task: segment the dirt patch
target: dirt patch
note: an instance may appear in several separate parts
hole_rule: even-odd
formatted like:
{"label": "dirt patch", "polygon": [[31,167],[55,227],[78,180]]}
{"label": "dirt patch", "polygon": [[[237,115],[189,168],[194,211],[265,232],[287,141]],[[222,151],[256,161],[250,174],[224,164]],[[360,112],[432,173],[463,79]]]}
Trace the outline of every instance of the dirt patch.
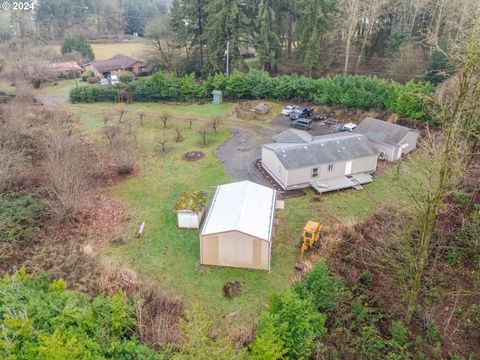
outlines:
{"label": "dirt patch", "polygon": [[199,151],[189,151],[191,152],[187,152],[183,157],[184,160],[189,161],[197,161],[203,158],[204,158],[205,154],[203,152]]}
{"label": "dirt patch", "polygon": [[242,286],[241,282],[235,280],[231,280],[226,283],[223,287],[223,296],[226,298],[232,298],[241,294],[242,290]]}

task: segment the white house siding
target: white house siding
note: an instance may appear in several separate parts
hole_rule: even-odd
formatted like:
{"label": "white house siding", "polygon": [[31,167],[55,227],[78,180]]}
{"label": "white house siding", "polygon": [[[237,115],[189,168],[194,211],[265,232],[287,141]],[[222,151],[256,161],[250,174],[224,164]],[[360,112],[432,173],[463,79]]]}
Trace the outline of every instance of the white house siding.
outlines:
{"label": "white house siding", "polygon": [[[334,168],[329,171],[329,164],[324,164],[288,170],[287,185],[286,189],[309,187],[310,185],[310,181],[314,179],[319,180],[325,180],[337,178],[340,178],[346,175],[367,172],[375,172],[377,164],[377,156],[370,156],[368,157],[361,158],[345,161],[339,161],[332,163]],[[312,168],[318,168],[318,177],[312,177]],[[351,173],[345,173],[348,169],[347,162],[351,162]]]}
{"label": "white house siding", "polygon": [[375,172],[377,165],[378,158],[375,154],[374,156],[371,156],[360,158],[353,160],[352,169],[352,174],[363,173],[371,173]]}
{"label": "white house siding", "polygon": [[402,139],[399,143],[398,146],[402,149],[401,154],[404,155],[410,152],[416,148],[417,141],[420,134],[416,131],[409,131]]}
{"label": "white house siding", "polygon": [[261,159],[263,167],[267,170],[270,174],[284,189],[287,185],[287,171],[284,167],[279,160],[277,156],[272,150],[262,147],[262,155]]}

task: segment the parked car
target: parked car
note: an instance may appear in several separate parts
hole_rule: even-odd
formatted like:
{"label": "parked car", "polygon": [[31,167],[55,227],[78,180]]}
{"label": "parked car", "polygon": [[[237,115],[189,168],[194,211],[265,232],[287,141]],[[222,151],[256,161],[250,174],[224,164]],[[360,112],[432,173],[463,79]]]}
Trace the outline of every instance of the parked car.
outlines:
{"label": "parked car", "polygon": [[354,130],[357,126],[356,124],[352,123],[348,123],[343,125],[339,124],[333,125],[333,128],[335,132],[346,132],[346,131],[350,132]]}
{"label": "parked car", "polygon": [[313,120],[316,121],[322,121],[327,119],[327,115],[324,113],[320,114],[314,114],[312,117]]}
{"label": "parked car", "polygon": [[313,109],[311,108],[301,107],[297,107],[291,111],[290,115],[289,115],[291,120],[297,120],[301,118],[306,118],[310,117],[310,116],[313,111]]}
{"label": "parked car", "polygon": [[352,123],[348,123],[344,125],[343,124],[343,129],[344,131],[348,131],[350,132],[354,130],[357,126],[356,124]]}
{"label": "parked car", "polygon": [[288,105],[284,107],[281,112],[282,115],[289,116],[292,111],[293,110],[297,107],[296,106]]}
{"label": "parked car", "polygon": [[116,75],[112,75],[107,78],[103,78],[97,83],[102,86],[112,85],[116,85],[120,83],[120,81]]}
{"label": "parked car", "polygon": [[291,124],[292,127],[303,130],[308,130],[312,128],[312,120],[307,118],[300,118],[300,119],[293,121]]}
{"label": "parked car", "polygon": [[115,75],[111,75],[110,77],[110,81],[111,85],[116,85],[120,83],[120,82],[117,76]]}

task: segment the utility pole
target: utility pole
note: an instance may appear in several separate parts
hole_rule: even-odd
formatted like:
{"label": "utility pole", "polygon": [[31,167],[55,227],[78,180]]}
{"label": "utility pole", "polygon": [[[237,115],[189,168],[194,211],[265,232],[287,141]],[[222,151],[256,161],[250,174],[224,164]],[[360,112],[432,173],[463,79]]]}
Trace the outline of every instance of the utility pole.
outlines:
{"label": "utility pole", "polygon": [[228,78],[229,75],[229,52],[230,42],[228,39],[227,43],[227,47],[225,52],[226,58],[226,74]]}

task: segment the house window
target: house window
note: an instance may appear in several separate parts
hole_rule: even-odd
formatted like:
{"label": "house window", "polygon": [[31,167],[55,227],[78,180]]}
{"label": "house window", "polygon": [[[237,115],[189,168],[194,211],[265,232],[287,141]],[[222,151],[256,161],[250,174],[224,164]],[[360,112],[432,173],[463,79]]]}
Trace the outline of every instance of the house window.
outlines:
{"label": "house window", "polygon": [[334,165],[335,164],[329,164],[328,167],[328,172],[329,172],[333,171]]}
{"label": "house window", "polygon": [[318,168],[312,168],[312,172],[311,176],[313,177],[317,177],[318,175]]}

